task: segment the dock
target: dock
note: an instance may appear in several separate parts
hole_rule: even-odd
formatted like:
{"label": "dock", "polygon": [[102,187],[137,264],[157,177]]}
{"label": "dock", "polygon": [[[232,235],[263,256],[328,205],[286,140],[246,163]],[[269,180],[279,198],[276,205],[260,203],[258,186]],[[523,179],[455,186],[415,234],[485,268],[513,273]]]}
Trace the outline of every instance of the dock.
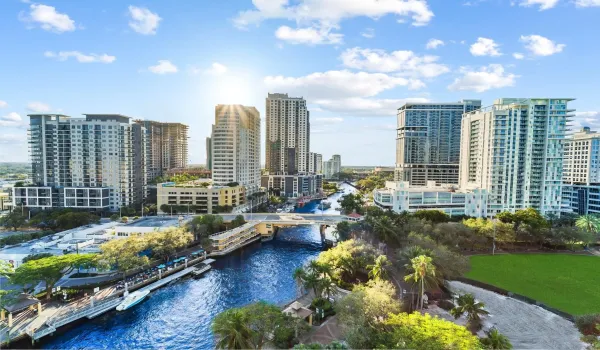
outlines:
{"label": "dock", "polygon": [[[91,319],[110,311],[114,310],[125,299],[121,294],[125,291],[120,291],[100,301],[94,301],[93,296],[87,305],[83,307],[75,309],[63,315],[48,318],[42,326],[36,329],[28,329],[26,332],[34,342],[46,336],[54,333],[59,328],[70,323],[84,318]],[[129,291],[139,290],[143,292],[147,290],[151,292],[164,286],[195,271],[199,273],[204,273],[212,268],[210,264],[216,260],[210,259],[205,259],[207,260],[194,262],[197,263],[202,262],[203,266],[199,268],[195,266],[187,267],[178,272],[172,273],[149,284],[142,283],[129,289]]]}

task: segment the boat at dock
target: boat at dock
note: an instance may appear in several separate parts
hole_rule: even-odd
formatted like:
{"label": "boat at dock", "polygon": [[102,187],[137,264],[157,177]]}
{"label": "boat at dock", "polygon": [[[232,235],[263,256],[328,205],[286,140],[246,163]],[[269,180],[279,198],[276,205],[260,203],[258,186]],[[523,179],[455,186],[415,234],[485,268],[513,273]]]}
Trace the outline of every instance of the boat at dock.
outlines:
{"label": "boat at dock", "polygon": [[116,308],[117,311],[124,311],[138,304],[144,300],[150,292],[149,290],[139,290],[141,291],[136,291],[129,294],[125,297],[125,298]]}
{"label": "boat at dock", "polygon": [[191,272],[192,277],[195,278],[199,278],[206,272],[211,269],[211,265],[200,263],[195,270]]}

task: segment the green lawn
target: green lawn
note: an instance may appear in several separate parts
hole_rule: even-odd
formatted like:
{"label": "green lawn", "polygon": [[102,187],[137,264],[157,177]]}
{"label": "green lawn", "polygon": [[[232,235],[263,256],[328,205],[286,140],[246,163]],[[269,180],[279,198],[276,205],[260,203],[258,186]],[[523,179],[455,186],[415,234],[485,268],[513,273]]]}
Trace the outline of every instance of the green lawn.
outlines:
{"label": "green lawn", "polygon": [[532,298],[557,309],[576,315],[595,313],[600,313],[600,257],[579,255],[557,254],[509,254],[511,255],[477,256],[471,256],[471,271],[466,274],[467,278],[483,282]]}

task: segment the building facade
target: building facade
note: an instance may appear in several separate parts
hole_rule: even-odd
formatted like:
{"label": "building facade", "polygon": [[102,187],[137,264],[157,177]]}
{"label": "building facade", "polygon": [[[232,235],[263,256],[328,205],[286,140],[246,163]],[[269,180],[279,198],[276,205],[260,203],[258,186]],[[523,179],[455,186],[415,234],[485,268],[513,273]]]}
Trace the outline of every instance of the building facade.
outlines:
{"label": "building facade", "polygon": [[496,100],[493,106],[465,114],[462,121],[460,163],[460,188],[478,188],[485,189],[489,192],[488,213],[493,216],[503,211],[514,211],[531,207],[537,209],[544,215],[550,213],[559,215],[561,211],[564,143],[568,119],[573,116],[574,110],[568,108],[569,98],[505,98]]}
{"label": "building facade", "polygon": [[266,99],[266,171],[272,175],[290,175],[311,173],[311,168],[309,156],[310,150],[310,116],[306,105],[306,101],[302,98],[290,97],[286,94],[276,93],[269,93]]}
{"label": "building facade", "polygon": [[146,160],[147,177],[149,181],[159,176],[164,176],[168,170],[175,168],[185,168],[188,164],[188,126],[180,123],[167,123],[144,120],[136,120],[135,123],[143,126],[145,130],[146,148],[147,153]]}
{"label": "building facade", "polygon": [[465,190],[458,190],[452,187],[436,186],[435,182],[431,181],[425,186],[413,187],[407,182],[386,182],[386,188],[374,190],[373,194],[374,202],[377,206],[385,210],[390,209],[397,213],[405,211],[410,212],[414,212],[420,210],[439,210],[451,216],[460,216],[464,215],[479,218],[488,216],[487,209],[487,191],[483,189]]}
{"label": "building facade", "polygon": [[439,184],[458,184],[459,178],[459,168],[461,128],[462,114],[481,108],[481,100],[464,100],[456,103],[408,103],[398,109],[397,119],[396,160],[396,168],[395,177],[396,181],[407,181],[414,186],[424,186],[429,181],[434,181]]}
{"label": "building facade", "polygon": [[331,179],[341,172],[341,156],[339,155],[333,155],[331,159],[323,162],[323,173],[326,179]]}
{"label": "building facade", "polygon": [[[229,207],[234,208],[242,205],[246,203],[246,192],[244,186],[220,186],[208,185],[201,180],[197,180],[189,183],[177,184],[171,182],[167,183],[162,183],[157,185],[157,207],[161,213],[168,213],[171,207],[182,207],[189,206],[189,212],[201,214],[211,214],[217,212],[217,207]],[[164,204],[168,207],[166,212],[162,209],[165,209]]]}
{"label": "building facade", "polygon": [[319,174],[310,174],[308,175],[263,175],[261,181],[262,187],[267,188],[273,195],[296,198],[298,197],[309,196],[322,192],[323,186],[323,175]]}
{"label": "building facade", "polygon": [[596,214],[600,214],[600,134],[590,131],[590,128],[586,127],[580,131],[573,134],[571,138],[566,139],[564,145],[563,188],[562,192],[563,206],[563,211],[575,213],[579,215]]}
{"label": "building facade", "polygon": [[259,190],[261,181],[260,146],[261,142],[260,117],[258,110],[254,107],[248,107],[240,105],[217,105],[215,109],[215,123],[212,127],[210,155],[213,180],[216,185],[225,185],[235,182],[246,187],[248,196]]}
{"label": "building facade", "polygon": [[120,207],[142,203],[146,192],[146,151],[145,130],[142,125],[131,123],[129,117],[112,114],[86,114],[84,118],[73,118],[63,115],[30,115],[30,130],[29,137],[33,186],[13,189],[13,204],[43,209],[54,207],[62,207],[117,211]]}

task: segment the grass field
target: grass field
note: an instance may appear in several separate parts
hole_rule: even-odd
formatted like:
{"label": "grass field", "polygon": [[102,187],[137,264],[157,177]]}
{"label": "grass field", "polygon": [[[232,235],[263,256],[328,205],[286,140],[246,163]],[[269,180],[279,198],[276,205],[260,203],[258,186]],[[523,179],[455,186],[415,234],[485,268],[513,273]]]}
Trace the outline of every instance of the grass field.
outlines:
{"label": "grass field", "polygon": [[600,257],[579,255],[557,254],[509,254],[511,255],[477,256],[471,256],[471,271],[466,274],[467,278],[487,283],[540,301],[547,305],[574,315],[600,313]]}

